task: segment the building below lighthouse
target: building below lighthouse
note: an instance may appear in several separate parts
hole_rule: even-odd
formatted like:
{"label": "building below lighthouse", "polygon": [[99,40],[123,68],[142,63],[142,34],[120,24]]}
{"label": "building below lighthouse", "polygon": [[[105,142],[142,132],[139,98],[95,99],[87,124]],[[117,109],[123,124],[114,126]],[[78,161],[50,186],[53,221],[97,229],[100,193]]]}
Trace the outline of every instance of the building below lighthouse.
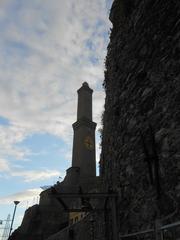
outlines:
{"label": "building below lighthouse", "polygon": [[[51,238],[55,234],[60,233],[66,229],[84,218],[88,214],[82,210],[77,211],[77,209],[81,209],[83,205],[88,203],[90,207],[89,199],[83,199],[75,198],[74,195],[93,191],[97,191],[99,184],[99,177],[96,176],[96,163],[95,134],[96,124],[93,120],[92,111],[92,98],[93,90],[89,87],[88,83],[84,82],[78,92],[77,121],[72,125],[74,133],[72,155],[72,164],[70,168],[66,170],[66,175],[63,181],[56,184],[52,187],[44,191],[40,195],[40,201],[38,205],[35,205],[26,210],[21,226],[17,230],[16,229],[8,240],[43,240]],[[71,196],[67,198],[63,196],[68,194]],[[76,208],[76,211],[72,210]],[[62,239],[66,240],[66,237]]]}

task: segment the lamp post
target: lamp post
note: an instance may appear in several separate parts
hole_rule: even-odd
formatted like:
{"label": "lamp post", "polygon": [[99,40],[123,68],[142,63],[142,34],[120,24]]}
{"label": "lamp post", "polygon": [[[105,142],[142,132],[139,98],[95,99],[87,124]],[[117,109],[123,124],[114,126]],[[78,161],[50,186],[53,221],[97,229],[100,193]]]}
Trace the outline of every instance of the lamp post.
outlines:
{"label": "lamp post", "polygon": [[21,202],[19,201],[14,201],[15,207],[14,205],[14,210],[12,220],[10,229],[9,234],[8,240],[10,236],[13,228],[13,224],[15,216],[17,205]]}

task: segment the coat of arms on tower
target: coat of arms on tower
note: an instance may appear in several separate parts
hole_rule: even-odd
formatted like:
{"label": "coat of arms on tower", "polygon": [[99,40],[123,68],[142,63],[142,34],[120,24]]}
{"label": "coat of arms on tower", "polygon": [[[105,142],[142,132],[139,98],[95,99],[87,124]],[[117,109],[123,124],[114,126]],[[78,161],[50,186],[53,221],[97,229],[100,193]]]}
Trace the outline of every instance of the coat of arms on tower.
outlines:
{"label": "coat of arms on tower", "polygon": [[84,143],[87,149],[92,150],[94,149],[94,143],[91,137],[89,136],[87,136],[84,141]]}

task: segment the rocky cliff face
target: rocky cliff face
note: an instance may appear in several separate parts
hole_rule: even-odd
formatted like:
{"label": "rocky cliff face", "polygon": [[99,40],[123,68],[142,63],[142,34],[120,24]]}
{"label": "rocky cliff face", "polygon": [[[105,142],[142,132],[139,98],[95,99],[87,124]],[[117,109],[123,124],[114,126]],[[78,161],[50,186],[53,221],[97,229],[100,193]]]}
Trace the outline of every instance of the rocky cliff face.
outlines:
{"label": "rocky cliff face", "polygon": [[110,17],[113,26],[111,32],[106,63],[104,86],[106,92],[105,109],[103,120],[102,149],[101,160],[101,172],[103,179],[104,185],[111,187],[118,192],[120,196],[118,206],[119,229],[121,233],[133,232],[153,226],[155,218],[162,219],[163,224],[172,222],[177,220],[177,214],[179,210],[180,196],[180,86],[180,2],[175,0],[115,0],[112,7]]}

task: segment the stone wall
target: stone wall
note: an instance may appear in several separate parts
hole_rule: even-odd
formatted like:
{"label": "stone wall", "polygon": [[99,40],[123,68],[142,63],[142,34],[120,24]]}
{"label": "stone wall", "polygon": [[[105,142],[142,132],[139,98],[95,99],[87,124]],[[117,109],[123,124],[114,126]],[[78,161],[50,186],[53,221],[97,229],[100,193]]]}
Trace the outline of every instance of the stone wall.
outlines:
{"label": "stone wall", "polygon": [[175,0],[115,0],[112,7],[110,15],[110,19],[113,25],[110,37],[106,62],[106,67],[104,85],[106,94],[105,109],[103,120],[102,147],[101,160],[100,164],[104,185],[114,189],[119,193],[118,207],[117,211],[119,222],[118,226],[120,234],[142,230],[152,227],[156,218],[162,219],[162,224],[170,223],[179,219],[180,187],[180,2]]}
{"label": "stone wall", "polygon": [[102,220],[103,218],[102,214],[92,213],[94,214],[89,214],[86,216],[80,221],[70,226],[69,226],[56,234],[53,235],[46,240],[64,240],[68,239],[79,240],[92,240],[97,239],[95,240],[100,240],[104,239],[104,226]]}
{"label": "stone wall", "polygon": [[39,205],[35,205],[27,209],[25,212],[21,226],[13,232],[9,239],[10,240],[42,240],[46,239],[51,235],[59,231],[68,225],[69,217],[67,212],[65,212],[61,204],[54,198],[50,196],[49,197],[50,189],[43,191],[40,195],[40,203]]}

